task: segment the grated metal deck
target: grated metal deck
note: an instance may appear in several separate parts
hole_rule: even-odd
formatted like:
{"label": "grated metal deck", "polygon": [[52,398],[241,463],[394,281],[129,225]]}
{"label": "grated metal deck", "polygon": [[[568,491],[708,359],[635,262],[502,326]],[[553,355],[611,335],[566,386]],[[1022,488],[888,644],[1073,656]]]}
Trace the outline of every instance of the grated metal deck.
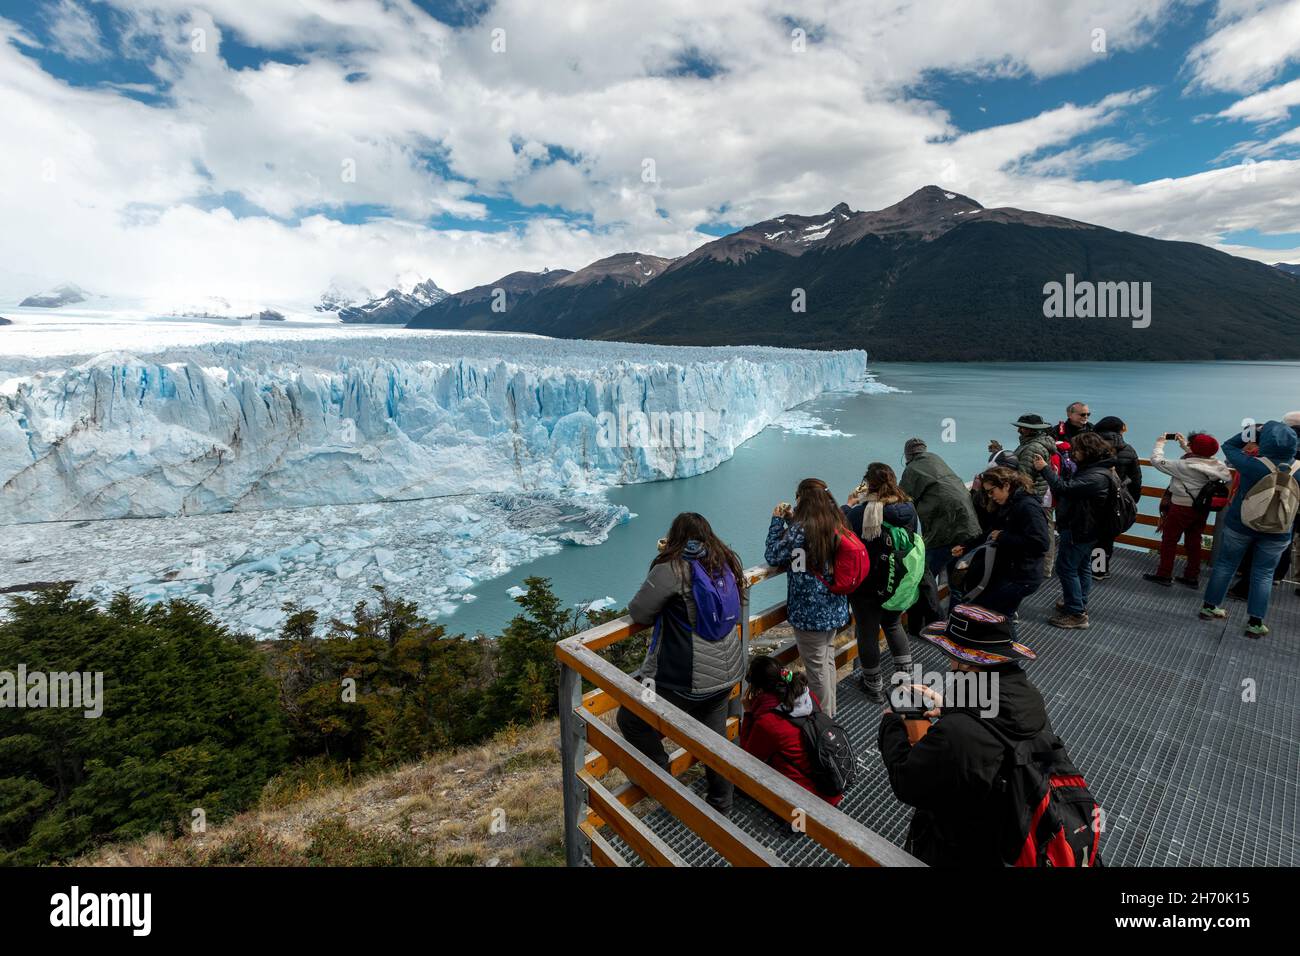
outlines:
{"label": "grated metal deck", "polygon": [[[1045,698],[1050,718],[1108,816],[1101,850],[1108,866],[1300,866],[1300,601],[1289,582],[1274,587],[1268,620],[1272,633],[1261,641],[1244,637],[1245,603],[1229,599],[1227,621],[1203,622],[1196,617],[1202,595],[1178,584],[1168,589],[1143,581],[1140,574],[1154,567],[1154,556],[1119,548],[1108,580],[1095,583],[1090,599],[1091,629],[1064,631],[1045,624],[1061,591],[1053,578],[1021,606],[1020,638],[1040,655],[1025,669]],[[840,809],[900,846],[912,811],[893,796],[875,744],[880,708],[869,703],[849,677],[839,683],[837,719],[849,732],[867,767]],[[791,865],[844,865],[811,839],[796,832],[738,790],[731,819]],[[643,819],[691,865],[726,866],[720,856],[662,808],[654,808]],[[946,657],[926,642],[913,639],[914,654],[926,669],[947,669]],[[607,829],[604,834],[631,863],[640,863],[634,852]],[[693,770],[695,791],[704,794],[704,778]],[[1253,680],[1255,701],[1242,700]]]}

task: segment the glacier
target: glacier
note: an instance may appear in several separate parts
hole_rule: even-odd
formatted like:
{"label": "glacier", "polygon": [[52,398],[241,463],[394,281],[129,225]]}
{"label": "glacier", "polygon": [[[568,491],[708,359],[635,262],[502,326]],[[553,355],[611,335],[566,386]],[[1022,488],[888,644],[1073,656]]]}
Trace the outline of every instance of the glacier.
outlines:
{"label": "glacier", "polygon": [[[217,343],[144,355],[116,351],[5,381],[0,389],[0,523],[162,516],[427,498],[453,494],[536,491],[580,492],[620,483],[687,477],[709,471],[789,408],[864,380],[866,355],[863,351],[814,352],[768,348],[679,348],[529,338],[446,335],[365,340]],[[609,423],[692,415],[699,441],[662,441]]]}
{"label": "glacier", "polygon": [[[263,327],[231,340],[195,341],[194,326],[177,327],[172,337],[127,336],[123,349],[90,355],[63,354],[68,337],[42,332],[42,348],[0,356],[0,520],[13,561],[0,568],[0,590],[43,581],[74,580],[76,593],[104,602],[122,588],[149,602],[181,597],[202,604],[233,628],[266,637],[277,632],[288,599],[328,617],[344,614],[376,586],[389,587],[438,620],[451,618],[476,584],[567,546],[600,544],[613,528],[636,517],[601,493],[615,484],[693,476],[712,469],[769,424],[800,430],[818,424],[787,410],[829,391],[881,390],[867,375],[864,351],[812,352],[771,348],[682,348],[571,341],[491,333],[337,331]],[[637,431],[637,420],[696,424],[691,442],[672,429]]]}

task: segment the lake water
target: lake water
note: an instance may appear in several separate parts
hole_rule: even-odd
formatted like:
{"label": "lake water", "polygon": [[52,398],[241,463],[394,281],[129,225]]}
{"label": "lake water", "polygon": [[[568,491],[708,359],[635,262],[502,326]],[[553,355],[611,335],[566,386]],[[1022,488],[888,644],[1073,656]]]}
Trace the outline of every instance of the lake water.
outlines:
{"label": "lake water", "polygon": [[[850,437],[796,434],[772,426],[745,444],[732,459],[705,475],[687,479],[626,486],[610,492],[610,499],[626,506],[638,517],[612,531],[604,544],[591,547],[570,546],[474,587],[475,600],[444,621],[452,631],[496,633],[519,610],[506,591],[530,574],[550,578],[558,595],[568,603],[612,597],[623,607],[641,581],[661,537],[677,513],[688,510],[706,515],[719,535],[738,551],[746,566],[762,563],[762,550],[772,508],[779,500],[793,501],[797,481],[811,475],[825,479],[840,501],[858,483],[869,461],[885,461],[901,474],[903,442],[919,435],[963,477],[973,477],[986,462],[990,437],[1013,449],[1018,441],[1010,423],[1023,413],[1036,412],[1052,423],[1064,417],[1065,406],[1076,399],[1087,402],[1095,420],[1116,414],[1130,426],[1126,437],[1142,457],[1149,457],[1155,438],[1167,431],[1207,430],[1222,440],[1240,428],[1244,417],[1266,420],[1300,408],[1300,363],[1220,363],[1135,363],[875,364],[871,368],[879,381],[900,391],[882,394],[829,395],[801,407]],[[755,607],[782,599],[785,583],[774,580],[755,589]],[[1165,477],[1147,467],[1144,482],[1163,486]]]}

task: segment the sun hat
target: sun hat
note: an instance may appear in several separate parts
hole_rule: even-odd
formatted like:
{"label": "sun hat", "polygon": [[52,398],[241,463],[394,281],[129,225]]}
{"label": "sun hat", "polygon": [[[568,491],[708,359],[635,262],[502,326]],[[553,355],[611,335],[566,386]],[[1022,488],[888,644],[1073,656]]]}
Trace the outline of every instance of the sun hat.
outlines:
{"label": "sun hat", "polygon": [[1044,431],[1052,428],[1051,424],[1047,422],[1039,415],[1031,413],[1022,415],[1019,420],[1012,423],[1013,427]]}
{"label": "sun hat", "polygon": [[988,666],[1019,660],[1036,660],[1036,654],[1028,647],[1014,640],[1011,622],[1005,615],[974,604],[960,604],[952,608],[946,621],[932,624],[922,629],[920,636],[949,655],[972,664]]}

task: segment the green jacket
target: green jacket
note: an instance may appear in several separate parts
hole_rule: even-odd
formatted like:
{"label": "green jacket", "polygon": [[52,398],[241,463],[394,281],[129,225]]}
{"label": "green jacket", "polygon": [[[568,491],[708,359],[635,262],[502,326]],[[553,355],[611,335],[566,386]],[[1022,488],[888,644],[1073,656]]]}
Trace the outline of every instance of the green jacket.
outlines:
{"label": "green jacket", "polygon": [[927,550],[948,548],[966,541],[980,533],[978,519],[966,484],[940,457],[929,451],[920,453],[908,463],[900,479],[899,485],[913,500],[921,525],[921,531]]}
{"label": "green jacket", "polygon": [[1041,499],[1048,492],[1048,485],[1041,472],[1035,471],[1032,464],[1035,455],[1040,455],[1050,464],[1052,455],[1057,451],[1055,442],[1050,433],[1045,431],[1038,433],[1022,442],[1015,451],[1019,464],[1019,470],[1033,481],[1034,494]]}

